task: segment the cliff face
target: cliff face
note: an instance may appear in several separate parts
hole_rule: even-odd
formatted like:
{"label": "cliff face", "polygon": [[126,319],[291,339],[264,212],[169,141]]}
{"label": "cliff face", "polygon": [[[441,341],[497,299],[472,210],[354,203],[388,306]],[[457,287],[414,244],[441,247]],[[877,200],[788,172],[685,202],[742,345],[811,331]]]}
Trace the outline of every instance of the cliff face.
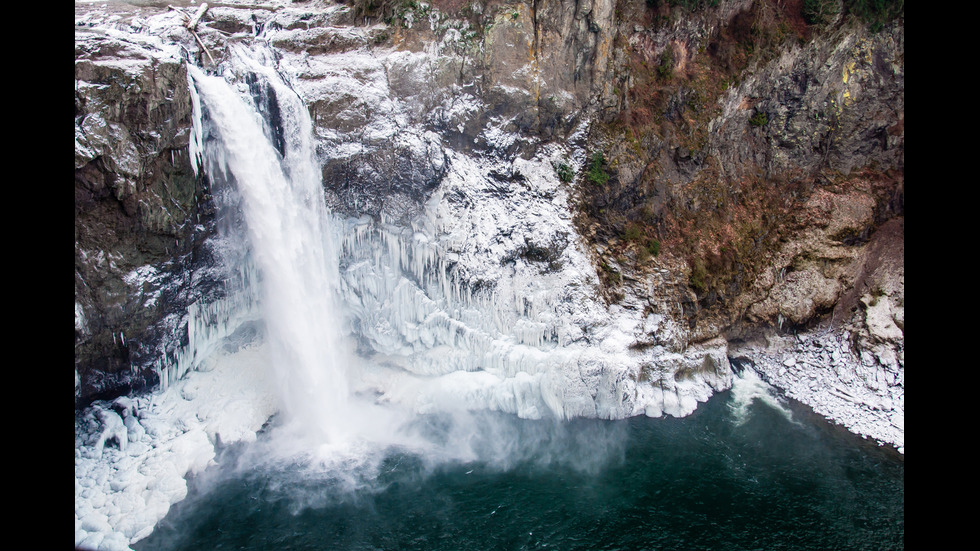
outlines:
{"label": "cliff face", "polygon": [[[182,56],[209,68],[236,46],[266,40],[313,115],[327,196],[336,212],[412,224],[435,200],[448,210],[445,194],[454,189],[446,170],[459,153],[495,159],[484,190],[468,200],[513,202],[530,195],[542,205],[556,203],[553,190],[531,187],[525,162],[547,152],[601,286],[607,308],[644,321],[631,331],[630,351],[660,350],[648,361],[665,362],[666,354],[689,354],[700,366],[706,353],[696,343],[751,362],[785,388],[810,388],[813,371],[835,375],[817,387],[836,390],[846,408],[880,411],[887,426],[901,427],[904,417],[904,26],[901,18],[873,34],[864,22],[843,14],[814,26],[802,20],[801,3],[737,0],[692,10],[663,3],[617,1],[441,2],[272,2],[258,6],[230,3],[211,6],[193,36],[176,13],[125,10],[118,35],[103,29],[111,14],[88,8],[76,12],[76,403],[154,383],[153,366],[186,344],[187,305],[222,294],[209,243],[214,223],[207,182],[195,174],[187,149],[192,112]],[[528,232],[542,237],[497,238],[496,267],[522,262],[546,273],[562,270],[569,231]],[[786,364],[791,353],[808,360],[808,371]],[[814,404],[828,393],[792,393]],[[814,406],[830,416],[840,408],[829,403]],[[644,367],[633,378],[651,377]],[[462,245],[453,258],[467,258]]]}
{"label": "cliff face", "polygon": [[676,12],[656,11],[656,24],[619,29],[622,57],[609,77],[618,83],[618,105],[594,127],[590,146],[605,155],[584,186],[580,229],[597,243],[599,268],[605,273],[611,300],[684,319],[692,342],[724,335],[731,356],[749,358],[768,379],[827,415],[840,419],[842,411],[857,409],[878,420],[892,442],[903,439],[904,355],[904,30],[901,18],[871,32],[865,20],[841,16],[817,26],[801,20],[800,5],[792,3],[741,2],[678,17]]}
{"label": "cliff face", "polygon": [[191,267],[209,261],[196,246],[206,232],[208,204],[189,161],[188,149],[191,121],[191,105],[184,62],[179,57],[166,55],[153,43],[143,44],[89,29],[82,21],[75,32],[75,337],[76,405],[101,396],[112,396],[153,385],[153,374],[146,368],[180,346],[173,314],[188,305]]}

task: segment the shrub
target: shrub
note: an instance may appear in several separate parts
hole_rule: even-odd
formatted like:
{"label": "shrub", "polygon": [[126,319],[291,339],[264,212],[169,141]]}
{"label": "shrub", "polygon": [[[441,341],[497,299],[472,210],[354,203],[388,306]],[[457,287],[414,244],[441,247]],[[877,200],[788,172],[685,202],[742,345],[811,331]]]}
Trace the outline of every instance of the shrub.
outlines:
{"label": "shrub", "polygon": [[634,223],[629,223],[626,227],[624,231],[624,239],[631,242],[639,240],[643,235],[642,229],[639,225]]}
{"label": "shrub", "polygon": [[646,262],[652,256],[654,257],[659,256],[661,246],[659,241],[652,238],[648,238],[640,249],[638,255],[638,259],[642,262]]}
{"label": "shrub", "polygon": [[609,176],[603,168],[605,161],[603,153],[601,151],[597,151],[592,154],[589,167],[587,174],[587,179],[591,182],[597,185],[604,185],[608,182]]}
{"label": "shrub", "polygon": [[657,69],[657,74],[660,79],[664,81],[668,81],[672,78],[674,61],[673,56],[673,50],[672,46],[667,46],[661,56],[660,63]]}
{"label": "shrub", "polygon": [[555,167],[556,172],[558,177],[561,182],[566,183],[571,182],[574,178],[574,172],[569,164],[562,162]]}
{"label": "shrub", "polygon": [[703,292],[707,290],[708,272],[703,260],[697,257],[691,264],[691,273],[689,277],[689,282],[690,286],[700,292]]}
{"label": "shrub", "polygon": [[661,245],[659,241],[655,239],[650,239],[647,244],[646,249],[650,254],[654,256],[658,256],[661,248]]}
{"label": "shrub", "polygon": [[681,6],[693,12],[699,11],[709,7],[717,7],[719,4],[719,0],[646,0],[646,5],[651,8],[657,9],[662,5],[667,5],[672,7],[677,6]]}
{"label": "shrub", "polygon": [[604,280],[606,284],[613,284],[621,282],[622,277],[621,273],[606,262],[604,260],[599,267],[601,271],[600,275]]}
{"label": "shrub", "polygon": [[871,31],[876,33],[882,29],[884,24],[904,13],[904,0],[845,0],[846,9],[867,23]]}
{"label": "shrub", "polygon": [[758,112],[750,118],[749,121],[752,126],[758,127],[765,126],[769,122],[767,114],[763,112]]}

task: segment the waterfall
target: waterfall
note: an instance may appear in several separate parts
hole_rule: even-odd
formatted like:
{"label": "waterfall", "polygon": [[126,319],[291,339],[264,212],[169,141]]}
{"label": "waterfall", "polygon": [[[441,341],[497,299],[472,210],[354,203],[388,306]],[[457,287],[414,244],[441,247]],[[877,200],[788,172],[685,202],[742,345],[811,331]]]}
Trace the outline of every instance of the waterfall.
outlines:
{"label": "waterfall", "polygon": [[201,161],[206,172],[233,180],[239,197],[252,258],[259,271],[260,300],[266,326],[272,365],[281,396],[281,408],[287,422],[304,426],[303,430],[328,443],[343,437],[341,417],[348,404],[348,385],[345,371],[350,360],[342,350],[339,308],[336,299],[339,278],[331,215],[326,207],[312,143],[313,130],[305,104],[276,73],[241,48],[235,50],[228,78],[208,75],[194,66],[188,69],[205,114],[203,124],[194,125],[205,137],[195,136],[192,142],[201,148]]}

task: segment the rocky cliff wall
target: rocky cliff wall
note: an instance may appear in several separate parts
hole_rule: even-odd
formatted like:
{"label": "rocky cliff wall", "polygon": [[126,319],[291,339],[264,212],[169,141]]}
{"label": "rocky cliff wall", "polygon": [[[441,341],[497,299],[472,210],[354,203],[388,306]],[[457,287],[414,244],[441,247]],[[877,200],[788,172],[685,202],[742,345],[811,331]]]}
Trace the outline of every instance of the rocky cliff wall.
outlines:
{"label": "rocky cliff wall", "polygon": [[[840,395],[842,403],[816,407],[827,416],[846,408],[880,411],[885,427],[901,427],[904,415],[904,30],[902,17],[872,33],[864,22],[843,13],[816,26],[802,20],[801,3],[740,0],[684,8],[669,2],[592,1],[339,3],[308,1],[213,4],[193,36],[175,12],[110,4],[106,10],[76,7],[76,403],[153,383],[151,364],[186,343],[186,305],[221,292],[220,275],[208,275],[208,237],[214,232],[207,183],[195,174],[186,148],[191,109],[182,59],[211,67],[232,47],[260,38],[278,50],[277,62],[307,102],[315,123],[327,195],[336,211],[412,223],[444,177],[450,149],[508,161],[530,156],[547,144],[559,144],[568,155],[554,165],[575,199],[576,218],[611,309],[648,319],[632,346],[683,353],[695,344],[728,340],[729,354],[754,363],[763,373],[809,403]],[[503,187],[519,184],[522,176],[506,171],[489,175]],[[806,371],[786,364],[791,353],[810,359]],[[812,373],[833,373],[833,381],[812,377]],[[894,442],[896,431],[875,429]]]}
{"label": "rocky cliff wall", "polygon": [[85,19],[76,20],[75,63],[75,332],[76,406],[97,397],[109,397],[154,385],[154,377],[146,367],[180,347],[174,316],[189,304],[191,267],[208,263],[208,254],[197,246],[207,234],[209,203],[203,184],[191,166],[188,149],[191,121],[191,104],[184,60],[160,48],[158,36],[142,43],[125,34],[114,35],[102,29],[90,29]]}
{"label": "rocky cliff wall", "polygon": [[[904,29],[901,17],[871,31],[866,21],[843,13],[814,26],[803,20],[800,3],[736,2],[679,16],[676,9],[634,10],[631,19],[649,23],[619,28],[620,54],[610,77],[617,82],[617,109],[606,110],[590,137],[590,148],[603,159],[583,178],[580,229],[596,243],[598,265],[607,282],[611,300],[683,320],[691,343],[724,336],[734,357],[752,357],[765,376],[825,414],[841,420],[841,411],[857,409],[874,418],[893,441],[903,439],[904,353]],[[789,358],[794,354],[809,358],[804,368]],[[807,352],[807,346],[824,347],[819,358]]]}

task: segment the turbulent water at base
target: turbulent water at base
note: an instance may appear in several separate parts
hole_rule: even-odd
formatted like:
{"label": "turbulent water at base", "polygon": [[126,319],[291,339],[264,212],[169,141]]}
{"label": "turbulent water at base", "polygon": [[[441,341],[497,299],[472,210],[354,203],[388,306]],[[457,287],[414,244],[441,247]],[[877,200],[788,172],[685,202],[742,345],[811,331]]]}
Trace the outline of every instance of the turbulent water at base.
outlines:
{"label": "turbulent water at base", "polygon": [[[288,465],[254,466],[245,450],[229,450],[222,467],[199,476],[188,499],[178,505],[137,550],[296,549],[486,550],[491,549],[705,549],[870,549],[904,549],[904,458],[829,425],[802,406],[779,403],[771,392],[761,396],[757,382],[749,381],[750,393],[727,392],[704,404],[692,415],[681,419],[640,417],[618,421],[578,420],[557,423],[523,420],[488,414],[481,420],[497,429],[479,436],[485,446],[504,445],[508,453],[466,462],[431,463],[425,456],[394,452],[384,457],[372,472],[362,474],[357,486],[323,470],[317,477]],[[501,430],[515,440],[498,440]]]}

